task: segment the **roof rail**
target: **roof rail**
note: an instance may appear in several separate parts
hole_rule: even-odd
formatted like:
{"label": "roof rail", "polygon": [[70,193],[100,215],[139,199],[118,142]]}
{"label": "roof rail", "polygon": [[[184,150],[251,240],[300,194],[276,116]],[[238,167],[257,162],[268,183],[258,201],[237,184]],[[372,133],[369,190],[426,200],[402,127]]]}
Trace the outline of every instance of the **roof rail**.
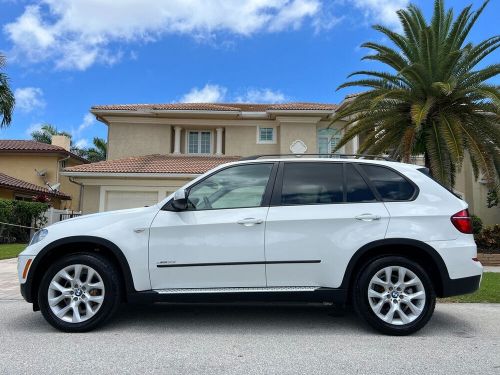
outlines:
{"label": "roof rail", "polygon": [[350,158],[361,159],[369,159],[378,160],[376,159],[387,161],[397,161],[385,156],[378,155],[356,154],[334,154],[308,153],[306,154],[269,154],[255,155],[241,158],[241,160],[255,160],[263,158],[295,157],[297,158],[308,157],[312,157],[310,156],[319,157],[326,157],[336,159],[346,159]]}

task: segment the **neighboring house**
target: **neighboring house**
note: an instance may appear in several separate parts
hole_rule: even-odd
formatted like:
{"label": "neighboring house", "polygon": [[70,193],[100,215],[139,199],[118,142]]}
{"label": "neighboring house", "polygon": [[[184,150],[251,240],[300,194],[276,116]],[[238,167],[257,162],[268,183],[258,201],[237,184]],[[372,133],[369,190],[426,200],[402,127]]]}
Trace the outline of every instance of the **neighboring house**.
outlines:
{"label": "neighboring house", "polygon": [[70,147],[70,140],[64,136],[54,136],[51,145],[34,141],[20,140],[0,140],[0,198],[23,200],[32,200],[34,196],[44,194],[50,198],[52,206],[57,209],[63,209],[80,210],[80,194],[81,186],[71,182],[69,177],[60,175],[61,170],[66,167],[70,167],[87,163],[86,160],[69,151]]}
{"label": "neighboring house", "polygon": [[32,201],[32,197],[43,195],[47,196],[51,200],[51,204],[55,207],[60,207],[63,201],[70,201],[71,197],[60,191],[53,191],[45,187],[33,184],[29,182],[18,179],[0,172],[0,199],[19,200],[25,200]]}
{"label": "neighboring house", "polygon": [[[266,154],[317,153],[330,153],[342,136],[342,121],[330,125],[330,120],[338,106],[334,104],[304,103],[263,104],[189,103],[173,104],[104,105],[91,107],[91,112],[108,127],[108,155],[106,161],[66,168],[62,173],[83,185],[82,210],[87,213],[155,204],[190,180],[216,166],[246,156]],[[360,140],[356,138],[338,152],[352,154],[357,153]],[[498,216],[493,216],[492,220],[498,220]]]}

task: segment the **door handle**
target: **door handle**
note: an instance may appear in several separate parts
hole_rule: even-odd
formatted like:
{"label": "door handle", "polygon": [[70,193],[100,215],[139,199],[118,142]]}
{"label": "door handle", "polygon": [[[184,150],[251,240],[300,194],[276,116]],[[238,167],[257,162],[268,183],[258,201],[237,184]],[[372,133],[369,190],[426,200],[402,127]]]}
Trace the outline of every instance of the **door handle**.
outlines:
{"label": "door handle", "polygon": [[263,221],[262,219],[250,218],[247,218],[239,220],[238,219],[237,224],[238,224],[246,226],[252,226],[256,224],[260,224],[264,222]]}
{"label": "door handle", "polygon": [[381,218],[381,216],[368,213],[366,213],[356,216],[355,215],[355,219],[363,221],[369,221],[380,220]]}

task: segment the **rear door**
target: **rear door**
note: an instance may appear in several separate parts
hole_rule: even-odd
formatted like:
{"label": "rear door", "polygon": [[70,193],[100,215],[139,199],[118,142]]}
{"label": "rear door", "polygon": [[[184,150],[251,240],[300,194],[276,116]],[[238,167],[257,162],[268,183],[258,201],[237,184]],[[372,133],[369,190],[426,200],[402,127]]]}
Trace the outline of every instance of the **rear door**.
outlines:
{"label": "rear door", "polygon": [[266,225],[265,242],[267,286],[308,286],[339,287],[348,263],[355,251],[367,243],[384,238],[390,217],[384,205],[376,196],[354,164],[328,161],[281,162]]}

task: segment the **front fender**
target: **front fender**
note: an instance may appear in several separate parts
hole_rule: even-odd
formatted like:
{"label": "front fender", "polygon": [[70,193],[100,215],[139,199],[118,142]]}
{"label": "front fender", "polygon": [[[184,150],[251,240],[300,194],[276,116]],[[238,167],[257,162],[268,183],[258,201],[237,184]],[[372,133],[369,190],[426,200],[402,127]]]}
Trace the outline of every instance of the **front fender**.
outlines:
{"label": "front fender", "polygon": [[[21,286],[21,293],[25,300],[31,303],[36,302],[36,296],[39,283],[43,275],[41,271],[46,269],[56,257],[77,252],[86,251],[94,251],[107,257],[116,264],[123,278],[126,293],[129,294],[136,292],[130,267],[128,262],[122,250],[114,243],[106,239],[94,236],[72,236],[56,240],[48,244],[40,250],[32,262],[25,282]],[[68,247],[72,245],[78,245],[82,250],[77,249],[68,251]]]}

